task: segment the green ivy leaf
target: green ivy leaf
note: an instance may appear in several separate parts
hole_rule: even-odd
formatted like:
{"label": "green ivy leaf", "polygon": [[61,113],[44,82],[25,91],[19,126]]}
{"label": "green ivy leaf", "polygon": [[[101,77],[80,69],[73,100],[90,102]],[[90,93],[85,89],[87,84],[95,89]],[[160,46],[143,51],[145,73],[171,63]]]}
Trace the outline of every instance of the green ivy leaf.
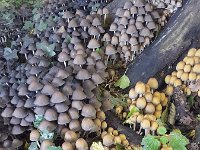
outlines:
{"label": "green ivy leaf", "polygon": [[173,150],[187,150],[186,145],[190,144],[189,143],[189,140],[179,132],[173,131],[169,134],[169,144],[167,144],[173,148]]}
{"label": "green ivy leaf", "polygon": [[23,29],[28,30],[34,29],[33,28],[34,24],[30,21],[25,21],[23,28]]}
{"label": "green ivy leaf", "polygon": [[116,143],[116,150],[125,150],[124,146],[120,144]]}
{"label": "green ivy leaf", "polygon": [[43,31],[47,28],[47,23],[42,20],[40,20],[39,27],[38,25],[37,29],[42,32]]}
{"label": "green ivy leaf", "polygon": [[165,127],[163,126],[159,126],[157,129],[157,133],[160,135],[165,135],[167,131]]}
{"label": "green ivy leaf", "polygon": [[49,145],[48,150],[61,150],[63,149],[59,146],[50,146]]}
{"label": "green ivy leaf", "polygon": [[40,18],[40,14],[38,13],[36,14],[34,14],[33,19],[34,21],[38,21]]}
{"label": "green ivy leaf", "polygon": [[145,136],[142,140],[141,146],[142,145],[143,145],[142,149],[145,150],[159,150],[159,148],[161,145],[160,141],[153,136],[152,135],[149,135]]}
{"label": "green ivy leaf", "polygon": [[39,150],[39,149],[36,142],[31,142],[30,146],[29,146],[28,150]]}
{"label": "green ivy leaf", "polygon": [[36,48],[42,49],[48,57],[53,57],[53,56],[57,54],[54,52],[54,50],[56,45],[55,44],[55,43],[49,45],[48,43],[44,42],[41,43],[37,42],[36,44]]}
{"label": "green ivy leaf", "polygon": [[115,83],[115,87],[120,87],[121,89],[125,89],[126,88],[130,85],[130,81],[128,77],[125,75],[124,75]]}
{"label": "green ivy leaf", "polygon": [[17,52],[17,50],[11,50],[11,48],[7,47],[5,48],[4,49],[4,58],[7,60],[18,59]]}
{"label": "green ivy leaf", "polygon": [[54,133],[53,132],[49,132],[46,128],[45,130],[41,131],[41,139],[50,139],[50,140],[54,138]]}
{"label": "green ivy leaf", "polygon": [[42,121],[43,121],[44,117],[43,115],[35,115],[35,119],[33,123],[35,128],[39,128],[38,127]]}
{"label": "green ivy leaf", "polygon": [[139,110],[135,105],[130,111],[127,116],[126,119],[130,118],[134,113],[139,112]]}
{"label": "green ivy leaf", "polygon": [[160,141],[163,145],[167,144],[169,140],[168,139],[166,136],[162,136],[160,139]]}

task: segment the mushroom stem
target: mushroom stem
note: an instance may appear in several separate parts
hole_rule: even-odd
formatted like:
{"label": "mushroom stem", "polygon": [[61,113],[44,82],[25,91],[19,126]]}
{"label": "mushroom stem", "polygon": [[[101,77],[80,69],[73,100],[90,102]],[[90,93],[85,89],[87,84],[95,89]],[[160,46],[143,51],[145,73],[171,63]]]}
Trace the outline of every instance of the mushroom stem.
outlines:
{"label": "mushroom stem", "polygon": [[69,21],[69,17],[67,21],[69,24],[70,19]]}
{"label": "mushroom stem", "polygon": [[64,65],[66,69],[66,61],[64,61]]}
{"label": "mushroom stem", "polygon": [[136,122],[134,122],[133,125],[133,129],[135,132],[136,126]]}
{"label": "mushroom stem", "polygon": [[136,133],[140,134],[142,129],[141,125],[140,128],[138,132]]}
{"label": "mushroom stem", "polygon": [[25,55],[26,61],[28,58],[26,52]]}
{"label": "mushroom stem", "polygon": [[37,140],[36,142],[38,147],[40,148],[40,144]]}
{"label": "mushroom stem", "polygon": [[106,23],[107,14],[104,14],[104,27]]}
{"label": "mushroom stem", "polygon": [[155,131],[152,131],[152,135],[154,136],[155,135]]}
{"label": "mushroom stem", "polygon": [[150,131],[149,129],[145,129],[145,135],[147,135],[151,132]]}

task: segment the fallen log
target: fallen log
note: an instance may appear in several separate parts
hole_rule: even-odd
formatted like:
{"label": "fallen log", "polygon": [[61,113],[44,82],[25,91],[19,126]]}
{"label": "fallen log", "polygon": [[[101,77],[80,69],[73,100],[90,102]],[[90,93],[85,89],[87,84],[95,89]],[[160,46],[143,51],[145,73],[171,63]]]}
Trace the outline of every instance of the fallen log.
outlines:
{"label": "fallen log", "polygon": [[116,116],[114,112],[110,111],[107,111],[106,114],[106,121],[108,125],[109,123],[109,126],[115,128],[113,129],[117,129],[120,133],[125,134],[128,140],[131,144],[139,145],[141,143],[142,139],[143,136],[142,136],[138,134],[132,129],[130,127],[126,126],[123,125],[121,120]]}

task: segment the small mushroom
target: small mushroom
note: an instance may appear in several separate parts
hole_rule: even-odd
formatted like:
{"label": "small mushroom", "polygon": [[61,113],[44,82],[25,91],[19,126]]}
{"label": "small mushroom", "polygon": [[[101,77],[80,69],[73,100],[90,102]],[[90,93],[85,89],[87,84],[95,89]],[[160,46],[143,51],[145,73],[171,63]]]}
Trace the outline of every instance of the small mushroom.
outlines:
{"label": "small mushroom", "polygon": [[140,125],[141,125],[141,126],[145,131],[145,135],[149,134],[150,128],[150,121],[147,119],[143,119]]}
{"label": "small mushroom", "polygon": [[77,149],[80,150],[88,150],[89,149],[88,144],[83,138],[79,138],[76,142],[75,144]]}
{"label": "small mushroom", "polygon": [[108,146],[108,147],[114,144],[114,138],[111,134],[107,133],[107,134],[103,136],[103,145]]}
{"label": "small mushroom", "polygon": [[78,137],[77,133],[71,130],[67,130],[69,131],[66,131],[65,136],[65,141],[68,142],[75,142],[78,138]]}

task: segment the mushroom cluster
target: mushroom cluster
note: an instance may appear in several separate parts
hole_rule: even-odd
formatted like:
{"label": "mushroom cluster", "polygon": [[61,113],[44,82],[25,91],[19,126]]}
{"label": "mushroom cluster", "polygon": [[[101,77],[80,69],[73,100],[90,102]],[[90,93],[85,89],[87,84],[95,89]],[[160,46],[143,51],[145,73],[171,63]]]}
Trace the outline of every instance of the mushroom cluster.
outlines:
{"label": "mushroom cluster", "polygon": [[186,95],[190,96],[192,92],[197,92],[199,97],[200,95],[200,91],[197,87],[196,89],[194,84],[199,81],[200,77],[200,49],[191,48],[188,52],[184,59],[177,64],[176,67],[176,71],[172,72],[172,74],[165,77],[165,82],[168,86],[166,87],[166,91],[165,91],[168,96],[170,96],[173,94],[174,88],[180,86]]}
{"label": "mushroom cluster", "polygon": [[138,111],[137,111],[127,118],[127,113],[122,111],[123,107],[118,106],[117,108],[116,106],[116,113],[118,114],[123,113],[121,118],[126,118],[125,123],[129,124],[134,127],[133,128],[135,131],[137,126],[139,123],[140,128],[138,132],[139,133],[141,133],[141,129],[145,129],[145,135],[150,133],[151,130],[153,135],[158,126],[156,119],[159,119],[161,116],[163,108],[167,105],[168,101],[168,97],[162,92],[156,91],[158,87],[158,83],[156,79],[154,78],[150,78],[146,84],[140,81],[136,83],[135,87],[130,89],[129,94],[128,105],[129,103],[129,111],[135,110],[138,109]]}
{"label": "mushroom cluster", "polygon": [[[2,74],[1,81],[2,88],[0,96],[2,101],[1,104],[4,109],[1,115],[4,119],[4,124],[9,125],[13,135],[17,135],[22,133],[26,130],[29,130],[32,124],[35,119],[35,115],[40,115],[44,116],[44,120],[39,127],[41,129],[47,126],[51,126],[53,131],[58,123],[59,126],[68,125],[70,130],[78,132],[83,130],[87,132],[98,132],[98,127],[93,123],[97,116],[96,116],[100,110],[101,104],[97,99],[95,95],[95,91],[98,86],[105,81],[105,78],[109,75],[106,71],[107,66],[105,65],[104,58],[104,51],[100,52],[95,50],[101,46],[100,42],[101,36],[105,31],[103,27],[103,22],[107,19],[108,11],[105,7],[101,15],[94,12],[92,14],[86,15],[84,12],[77,9],[75,13],[65,10],[63,14],[40,13],[35,21],[35,28],[33,34],[28,34],[22,38],[19,36],[15,43],[12,43],[12,49],[18,49],[18,52],[25,62],[21,62],[15,59],[15,63],[7,68],[8,73]],[[47,28],[41,30],[41,24]],[[50,9],[49,5],[42,10]],[[91,126],[87,125],[91,122]]]}
{"label": "mushroom cluster", "polygon": [[[157,8],[162,9],[166,9],[170,11],[171,13],[175,11],[179,8],[182,7],[182,0],[152,0],[149,2]],[[145,0],[148,1],[150,0]]]}
{"label": "mushroom cluster", "polygon": [[[133,2],[129,1],[125,2],[124,6],[122,8],[118,8],[116,12],[116,16],[113,22],[110,26],[109,30],[112,34],[105,33],[103,39],[101,39],[105,42],[106,46],[106,54],[109,54],[114,60],[117,57],[126,62],[132,60],[139,54],[143,51],[145,47],[149,45],[152,40],[155,36],[159,29],[159,21],[157,20],[161,19],[161,17],[157,11],[153,9],[152,5],[142,0],[137,0]],[[162,22],[161,20],[160,23]]]}
{"label": "mushroom cluster", "polygon": [[[118,144],[122,145],[125,149],[130,150],[134,149],[133,148],[133,147],[129,142],[124,134],[120,134],[118,130],[113,129],[112,127],[109,127],[101,133],[101,138],[102,144],[105,150],[116,150],[116,145]],[[90,148],[91,150],[95,150],[92,145]]]}

